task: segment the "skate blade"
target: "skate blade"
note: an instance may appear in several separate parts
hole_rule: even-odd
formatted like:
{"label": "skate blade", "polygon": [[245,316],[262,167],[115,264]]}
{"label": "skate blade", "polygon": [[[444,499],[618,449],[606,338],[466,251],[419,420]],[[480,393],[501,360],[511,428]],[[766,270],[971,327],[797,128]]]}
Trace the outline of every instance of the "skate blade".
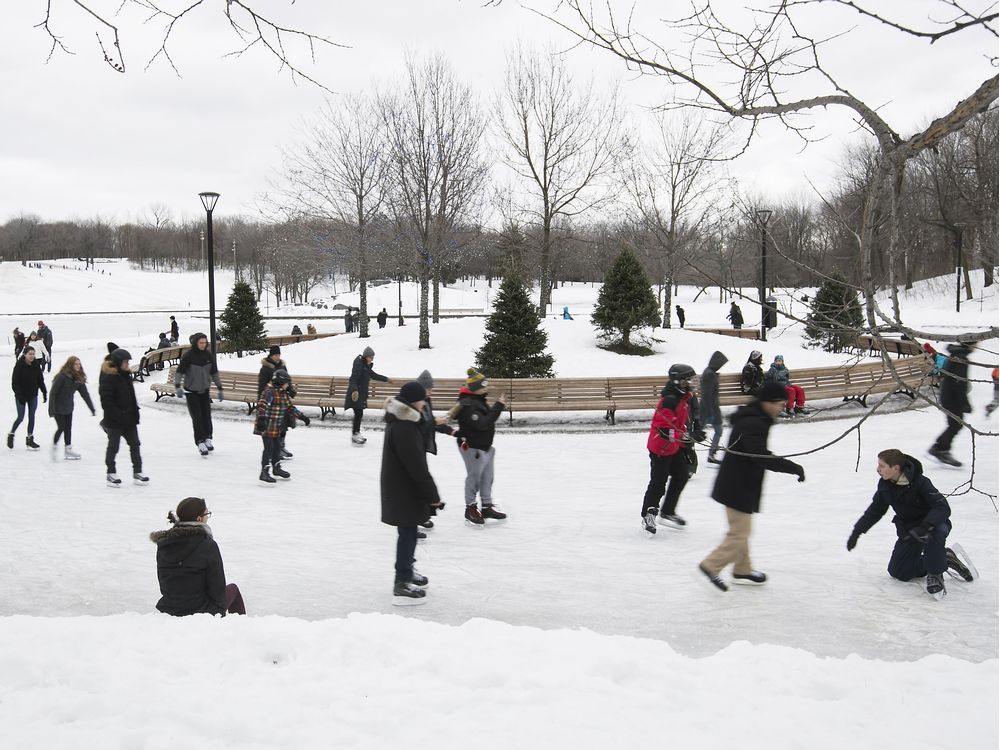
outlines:
{"label": "skate blade", "polygon": [[477,524],[470,521],[466,519],[465,524],[470,527],[480,530],[484,528],[486,524]]}
{"label": "skate blade", "polygon": [[947,594],[946,589],[936,593],[929,594],[934,600],[939,601],[943,600]]}
{"label": "skate blade", "polygon": [[133,482],[135,486],[143,487],[147,487],[149,484],[149,482],[143,482],[138,480],[134,480]]}
{"label": "skate blade", "polygon": [[393,595],[392,606],[416,606],[426,604],[426,597],[419,597],[397,596]]}
{"label": "skate blade", "polygon": [[677,531],[683,531],[686,527],[677,524],[669,520],[658,517],[656,521],[657,524],[666,528]]}
{"label": "skate blade", "polygon": [[742,579],[731,578],[729,583],[732,585],[759,587],[766,585],[767,581],[754,581],[750,580]]}
{"label": "skate blade", "polygon": [[122,485],[121,483],[116,484],[108,482],[107,481],[106,486],[110,488],[120,489]]}
{"label": "skate blade", "polygon": [[[973,581],[979,578],[979,572],[964,549],[960,544],[953,544],[951,548],[953,552],[968,569],[972,577]],[[964,578],[960,580],[965,580]]]}
{"label": "skate blade", "polygon": [[259,480],[258,485],[259,487],[268,488],[272,488],[276,486],[276,483],[272,483],[260,482]]}
{"label": "skate blade", "polygon": [[67,456],[63,458],[65,459],[63,460],[70,461],[76,461],[80,460],[81,456]]}

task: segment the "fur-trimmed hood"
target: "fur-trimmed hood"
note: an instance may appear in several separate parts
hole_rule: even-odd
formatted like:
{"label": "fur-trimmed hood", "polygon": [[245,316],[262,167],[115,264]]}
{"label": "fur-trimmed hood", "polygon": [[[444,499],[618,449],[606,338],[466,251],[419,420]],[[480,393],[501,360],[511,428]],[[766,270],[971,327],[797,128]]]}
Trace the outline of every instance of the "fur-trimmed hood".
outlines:
{"label": "fur-trimmed hood", "polygon": [[386,421],[393,419],[418,423],[422,420],[422,414],[407,404],[400,401],[394,397],[388,397],[384,403],[385,417]]}
{"label": "fur-trimmed hood", "polygon": [[204,537],[213,538],[211,528],[206,524],[195,521],[187,522],[182,521],[168,529],[151,532],[149,536],[150,541],[160,546],[178,542],[197,537]]}
{"label": "fur-trimmed hood", "polygon": [[101,373],[110,376],[119,375],[123,372],[118,367],[117,368],[108,356],[102,361],[101,368]]}
{"label": "fur-trimmed hood", "polygon": [[261,359],[261,366],[264,367],[272,369],[270,370],[283,369],[287,369],[285,361],[283,358],[279,359],[279,363],[275,364],[269,357],[270,356],[266,356]]}

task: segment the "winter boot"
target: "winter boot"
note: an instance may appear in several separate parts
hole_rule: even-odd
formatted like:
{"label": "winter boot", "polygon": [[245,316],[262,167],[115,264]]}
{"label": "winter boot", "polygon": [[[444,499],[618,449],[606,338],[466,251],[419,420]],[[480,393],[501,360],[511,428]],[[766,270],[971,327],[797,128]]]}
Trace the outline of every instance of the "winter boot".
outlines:
{"label": "winter boot", "polygon": [[271,471],[273,476],[285,480],[290,480],[291,474],[281,468],[281,464],[277,463],[272,465],[272,469]]}
{"label": "winter boot", "polygon": [[801,406],[796,406],[793,411],[795,415],[807,415],[812,413],[811,409],[804,406],[800,407]]}
{"label": "winter boot", "polygon": [[501,521],[507,519],[507,514],[500,511],[492,504],[483,504],[481,515],[485,519],[489,519]]}
{"label": "winter boot", "polygon": [[108,473],[106,476],[106,482],[109,487],[118,488],[122,487],[122,482],[116,473]]}
{"label": "winter boot", "polygon": [[148,486],[149,482],[149,477],[140,471],[135,471],[133,475],[134,484],[138,486]]}
{"label": "winter boot", "polygon": [[937,574],[928,574],[926,578],[926,592],[937,599],[943,598],[947,592],[941,575]]}
{"label": "winter boot", "polygon": [[714,587],[723,592],[728,591],[728,587],[724,581],[717,575],[711,573],[700,564],[699,564],[698,568],[706,577]]}
{"label": "winter boot", "polygon": [[732,577],[734,584],[749,585],[762,585],[766,582],[767,576],[763,572],[757,571],[752,571],[747,574],[738,574],[734,573]]}
{"label": "winter boot", "polygon": [[41,447],[33,440],[33,435],[29,434],[26,438],[26,445],[29,450],[37,450]]}
{"label": "winter boot", "polygon": [[14,445],[14,433],[8,433],[7,438],[7,446],[9,449],[13,449]]}
{"label": "winter boot", "polygon": [[81,457],[81,455],[73,450],[72,446],[68,445],[64,447],[64,456],[65,460],[79,460]]}
{"label": "winter boot", "polygon": [[426,591],[411,582],[402,581],[394,583],[393,592],[393,605],[402,606],[409,606],[423,604],[425,603]]}
{"label": "winter boot", "polygon": [[707,461],[710,464],[720,465],[722,462],[722,460],[716,457],[714,453],[708,456]]}
{"label": "winter boot", "polygon": [[485,522],[479,508],[474,504],[466,505],[465,516],[464,515],[466,524],[475,528],[483,528]]}
{"label": "winter boot", "polygon": [[657,531],[656,522],[657,508],[651,507],[646,510],[645,514],[642,518],[642,525],[644,530],[651,535],[655,535]]}
{"label": "winter boot", "polygon": [[953,457],[949,451],[932,446],[932,448],[928,451],[930,455],[936,458],[943,463],[957,467],[961,467],[962,463]]}
{"label": "winter boot", "polygon": [[954,577],[967,582],[972,582],[977,577],[978,571],[976,570],[960,545],[956,545],[952,548],[945,547],[947,568],[947,572]]}
{"label": "winter boot", "polygon": [[204,442],[197,443],[197,448],[199,452],[202,457],[207,457],[209,453],[209,450]]}
{"label": "winter boot", "polygon": [[207,438],[206,440],[205,438],[204,444],[208,451],[210,452],[214,451],[214,446],[211,438]]}
{"label": "winter boot", "polygon": [[272,485],[276,484],[277,480],[270,475],[268,466],[263,466],[260,473],[259,477],[259,481],[264,483],[268,485]]}
{"label": "winter boot", "polygon": [[686,520],[675,514],[668,514],[660,513],[658,520],[660,524],[676,530],[683,530],[686,526]]}
{"label": "winter boot", "polygon": [[351,439],[352,445],[359,447],[363,446],[367,441],[367,439],[358,433],[353,433]]}

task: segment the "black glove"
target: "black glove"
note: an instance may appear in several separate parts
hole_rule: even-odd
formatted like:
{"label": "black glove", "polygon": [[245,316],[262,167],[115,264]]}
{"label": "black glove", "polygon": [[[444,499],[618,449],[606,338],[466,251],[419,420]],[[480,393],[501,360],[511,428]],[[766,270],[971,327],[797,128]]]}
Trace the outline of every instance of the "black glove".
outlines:
{"label": "black glove", "polygon": [[860,536],[860,533],[854,530],[849,537],[846,546],[848,551],[853,550],[856,546]]}
{"label": "black glove", "polygon": [[707,435],[704,429],[699,427],[694,430],[692,434],[694,442],[702,442],[706,439]]}
{"label": "black glove", "polygon": [[930,535],[934,528],[932,525],[924,524],[923,525],[915,527],[909,530],[909,536],[914,540],[922,544],[926,544],[929,540]]}
{"label": "black glove", "polygon": [[44,394],[43,395],[43,403],[47,403],[47,393],[46,393]]}
{"label": "black glove", "polygon": [[311,418],[304,414],[300,414],[299,417],[307,427],[309,427],[311,423]]}
{"label": "black glove", "polygon": [[797,466],[796,474],[800,483],[805,482],[805,475],[804,468],[800,466]]}
{"label": "black glove", "polygon": [[447,504],[443,501],[439,501],[435,503],[431,503],[431,507],[439,511],[444,509]]}

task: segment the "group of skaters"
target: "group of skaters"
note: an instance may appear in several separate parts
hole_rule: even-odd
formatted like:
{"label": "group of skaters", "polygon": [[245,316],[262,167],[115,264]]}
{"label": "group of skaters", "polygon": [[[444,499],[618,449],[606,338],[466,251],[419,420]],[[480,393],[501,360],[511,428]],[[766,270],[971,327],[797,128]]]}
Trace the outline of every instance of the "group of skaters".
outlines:
{"label": "group of skaters", "polygon": [[52,362],[53,332],[42,320],[38,320],[36,329],[25,334],[19,327],[15,327],[12,334],[15,358],[21,357],[29,347],[34,351],[35,360],[44,372],[51,372]]}
{"label": "group of skaters", "polygon": [[[730,565],[732,584],[764,585],[768,576],[752,566],[749,545],[753,514],[759,512],[764,471],[790,474],[805,482],[805,469],[798,463],[771,453],[767,446],[771,426],[780,418],[805,405],[800,387],[792,385],[780,354],[767,374],[763,373],[761,352],[753,351],[740,377],[743,390],[754,398],[730,415],[731,430],[722,460],[716,458],[722,431],[717,372],[728,360],[722,352],[715,351],[700,378],[700,399],[692,391],[693,367],[679,363],[672,366],[653,415],[647,441],[651,472],[640,510],[642,528],[648,535],[656,535],[658,525],[682,531],[688,523],[677,512],[680,495],[697,466],[694,445],[707,439],[702,424],[714,427],[707,461],[720,467],[710,496],[725,507],[728,530],[722,542],[697,565],[701,573],[718,591],[728,591],[729,585],[720,575]],[[961,545],[945,546],[951,528],[949,503],[926,476],[919,460],[894,448],[879,452],[876,470],[880,478],[872,502],[854,526],[847,542],[848,552],[892,508],[898,538],[888,562],[888,574],[901,581],[923,578],[927,592],[938,599],[945,595],[944,572],[969,583],[979,575]],[[950,361],[943,366],[940,401],[947,413],[948,427],[929,452],[944,463],[960,466],[941,446],[961,429],[961,416],[972,411],[968,398],[968,357],[973,345],[952,346]],[[994,399],[986,409],[987,417],[997,408],[997,369],[993,369]]]}

